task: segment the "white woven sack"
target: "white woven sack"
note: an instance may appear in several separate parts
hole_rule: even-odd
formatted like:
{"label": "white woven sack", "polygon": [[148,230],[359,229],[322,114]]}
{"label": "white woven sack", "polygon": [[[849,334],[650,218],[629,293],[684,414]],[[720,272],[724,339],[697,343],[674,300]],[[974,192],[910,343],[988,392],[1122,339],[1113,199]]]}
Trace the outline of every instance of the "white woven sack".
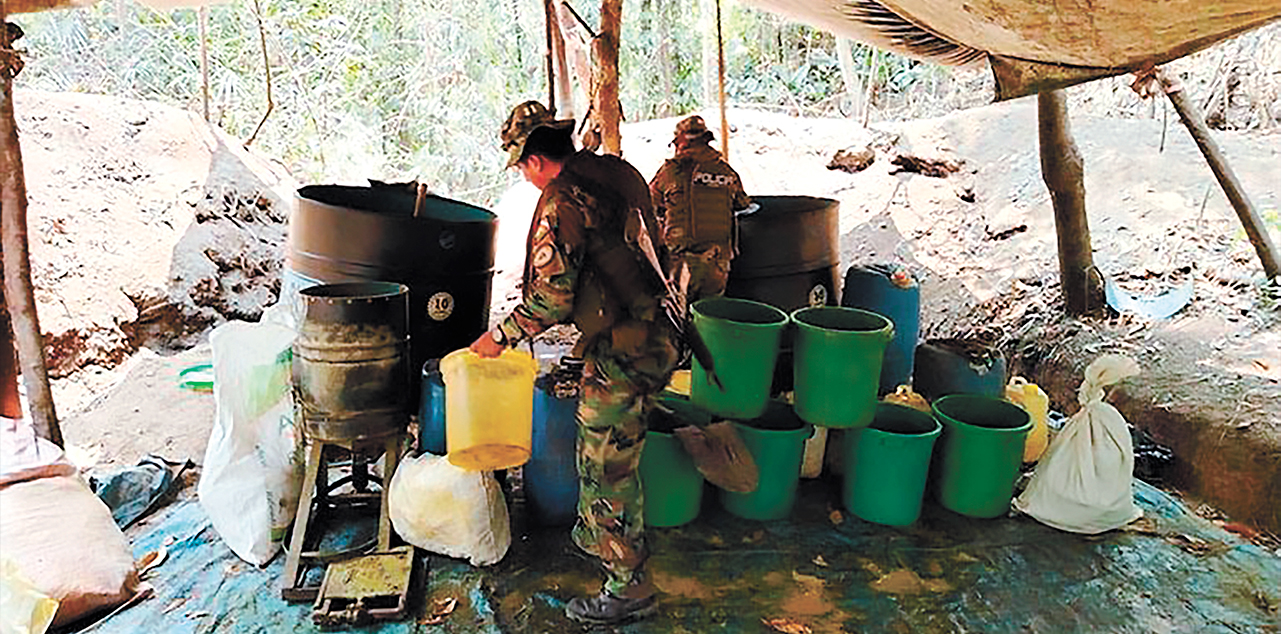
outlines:
{"label": "white woven sack", "polygon": [[1095,534],[1123,526],[1142,516],[1142,511],[1134,504],[1132,483],[1134,458],[1132,440],[1125,419],[1114,407],[1103,401],[1106,387],[1140,372],[1135,360],[1119,355],[1104,355],[1090,364],[1078,392],[1078,400],[1082,406],[1054,439],[1039,463],[1027,487],[1015,501],[1015,508],[1045,524],[1069,532]]}

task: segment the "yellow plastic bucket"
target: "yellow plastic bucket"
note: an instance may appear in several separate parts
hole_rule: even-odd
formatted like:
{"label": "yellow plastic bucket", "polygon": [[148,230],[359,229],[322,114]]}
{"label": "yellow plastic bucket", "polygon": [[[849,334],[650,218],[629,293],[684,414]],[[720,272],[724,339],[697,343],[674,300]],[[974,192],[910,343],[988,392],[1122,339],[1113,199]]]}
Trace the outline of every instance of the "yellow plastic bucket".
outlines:
{"label": "yellow plastic bucket", "polygon": [[674,371],[665,389],[669,392],[682,396],[689,397],[691,388],[691,371],[687,369]]}
{"label": "yellow plastic bucket", "polygon": [[448,354],[440,361],[440,369],[446,390],[446,449],[449,462],[463,469],[485,471],[510,468],[524,464],[530,457],[532,438],[532,415],[534,382],[538,369],[537,362],[527,353],[512,349],[506,350],[498,358],[484,359],[465,348]]}

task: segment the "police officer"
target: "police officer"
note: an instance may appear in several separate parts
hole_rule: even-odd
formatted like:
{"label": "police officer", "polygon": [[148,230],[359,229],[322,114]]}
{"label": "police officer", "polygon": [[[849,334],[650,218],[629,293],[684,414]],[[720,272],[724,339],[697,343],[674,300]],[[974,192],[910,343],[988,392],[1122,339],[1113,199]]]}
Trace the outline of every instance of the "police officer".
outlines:
{"label": "police officer", "polygon": [[[674,157],[666,161],[650,182],[651,197],[662,226],[663,240],[668,251],[672,280],[683,285],[687,305],[708,297],[721,296],[725,291],[732,259],[736,253],[734,212],[752,205],[737,173],[709,143],[714,138],[701,116],[693,115],[678,122],[672,143],[675,149]],[[705,426],[686,425],[672,430],[706,479],[722,489],[742,493],[754,491],[758,485],[759,471],[753,459],[730,421],[717,421]]]}
{"label": "police officer", "polygon": [[650,188],[656,214],[662,223],[663,239],[672,260],[673,278],[682,279],[681,266],[688,271],[687,301],[690,305],[698,300],[723,294],[735,252],[734,212],[748,207],[752,203],[743,188],[740,176],[709,143],[714,138],[701,116],[686,117],[677,124],[672,144],[675,148],[674,157],[667,160],[651,180]]}
{"label": "police officer", "polygon": [[521,304],[494,328],[471,344],[471,351],[490,358],[558,323],[574,323],[581,333],[584,362],[578,418],[577,464],[580,488],[577,522],[572,533],[574,543],[586,553],[601,560],[607,576],[602,589],[596,596],[574,599],[565,606],[568,616],[581,622],[609,624],[653,612],[656,593],[643,568],[647,557],[638,466],[654,395],[666,385],[678,359],[675,335],[660,304],[665,288],[659,262],[661,246],[645,180],[632,166],[619,158],[575,150],[571,135],[573,119],[558,119],[540,102],[528,101],[515,107],[499,133],[511,165],[542,192],[528,234]]}

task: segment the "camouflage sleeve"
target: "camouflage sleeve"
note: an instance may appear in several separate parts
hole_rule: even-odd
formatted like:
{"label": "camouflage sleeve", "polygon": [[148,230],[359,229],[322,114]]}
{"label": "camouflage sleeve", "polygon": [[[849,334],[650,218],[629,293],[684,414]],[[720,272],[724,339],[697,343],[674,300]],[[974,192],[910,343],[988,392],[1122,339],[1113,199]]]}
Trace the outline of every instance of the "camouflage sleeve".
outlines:
{"label": "camouflage sleeve", "polygon": [[671,188],[670,183],[674,177],[675,167],[671,161],[665,161],[650,182],[650,195],[656,218],[661,221],[665,219],[668,208],[668,192]]}
{"label": "camouflage sleeve", "polygon": [[562,196],[553,195],[540,202],[526,263],[526,280],[522,290],[523,300],[499,326],[511,345],[525,338],[532,338],[553,325],[568,321],[572,317],[577,285],[585,253],[580,209]]}

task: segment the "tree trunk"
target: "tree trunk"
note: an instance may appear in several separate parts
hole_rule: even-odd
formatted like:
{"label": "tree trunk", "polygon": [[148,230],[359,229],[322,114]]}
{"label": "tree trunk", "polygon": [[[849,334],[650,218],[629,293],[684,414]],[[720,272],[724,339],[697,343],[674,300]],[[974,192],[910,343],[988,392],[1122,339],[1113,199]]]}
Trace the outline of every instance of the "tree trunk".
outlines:
{"label": "tree trunk", "polygon": [[1083,182],[1083,163],[1070,131],[1067,109],[1066,97],[1062,90],[1039,93],[1038,99],[1040,158],[1043,179],[1050,191],[1055,218],[1061,281],[1067,312],[1074,315],[1086,315],[1102,307],[1104,302],[1101,280],[1093,263],[1091,243],[1085,204],[1086,200]]}
{"label": "tree trunk", "polygon": [[596,101],[594,105],[594,114],[600,124],[602,150],[608,154],[621,155],[621,140],[620,125],[622,117],[621,106],[619,99],[619,81],[618,68],[623,0],[602,0],[600,31],[593,43],[593,49],[595,53]]}
{"label": "tree trunk", "polygon": [[670,43],[668,13],[672,0],[656,0],[655,4],[657,16],[655,22],[657,45],[655,53],[658,57],[659,65],[659,84],[662,97],[657,106],[657,116],[662,117],[668,117],[673,115],[675,101],[673,75],[672,53],[669,47]]}
{"label": "tree trunk", "polygon": [[13,47],[5,19],[4,5],[0,3],[0,246],[3,250],[0,259],[3,263],[4,299],[10,317],[22,375],[26,386],[32,421],[37,434],[62,447],[63,441],[56,417],[46,366],[46,361],[31,280],[27,231],[27,201],[22,161],[13,103],[13,77],[21,68],[17,54],[8,54]]}
{"label": "tree trunk", "polygon": [[[0,284],[0,417],[15,418],[22,418],[22,412],[17,383],[19,374],[12,332],[10,325],[9,314],[3,291],[3,284]],[[4,270],[0,266],[0,273]]]}
{"label": "tree trunk", "polygon": [[700,19],[701,60],[703,92],[701,103],[703,108],[710,109],[712,104],[716,103],[718,96],[717,84],[716,43],[714,38],[715,28],[716,0],[703,0],[699,3]]}
{"label": "tree trunk", "polygon": [[862,127],[867,127],[869,122],[870,112],[872,106],[875,87],[879,70],[880,52],[879,48],[873,47],[871,53],[871,58],[865,90],[865,96],[861,103],[861,108],[860,119]]}
{"label": "tree trunk", "polygon": [[1276,281],[1281,274],[1281,267],[1278,263],[1278,251],[1272,243],[1267,229],[1242,186],[1211,134],[1197,107],[1187,96],[1181,85],[1173,79],[1162,69],[1157,69],[1156,75],[1173,106],[1202,153],[1242,224],[1249,239],[1257,253],[1265,273],[1270,280]]}
{"label": "tree trunk", "polygon": [[559,17],[560,13],[556,8],[557,0],[547,0],[545,7],[548,23],[551,31],[554,78],[557,112],[558,118],[575,118],[575,112],[573,100],[573,89],[567,64],[567,58],[564,32],[561,26]]}
{"label": "tree trunk", "polygon": [[578,84],[582,88],[586,98],[582,103],[584,109],[590,112],[594,99],[591,88],[593,80],[589,51],[586,45],[592,38],[568,4],[561,3],[560,22],[562,36],[562,41],[565,45],[569,65]]}
{"label": "tree trunk", "polygon": [[856,113],[862,113],[859,105],[861,101],[861,88],[853,58],[851,40],[837,36],[836,43],[837,56],[848,102],[848,110],[842,111],[845,116],[852,116]]}

